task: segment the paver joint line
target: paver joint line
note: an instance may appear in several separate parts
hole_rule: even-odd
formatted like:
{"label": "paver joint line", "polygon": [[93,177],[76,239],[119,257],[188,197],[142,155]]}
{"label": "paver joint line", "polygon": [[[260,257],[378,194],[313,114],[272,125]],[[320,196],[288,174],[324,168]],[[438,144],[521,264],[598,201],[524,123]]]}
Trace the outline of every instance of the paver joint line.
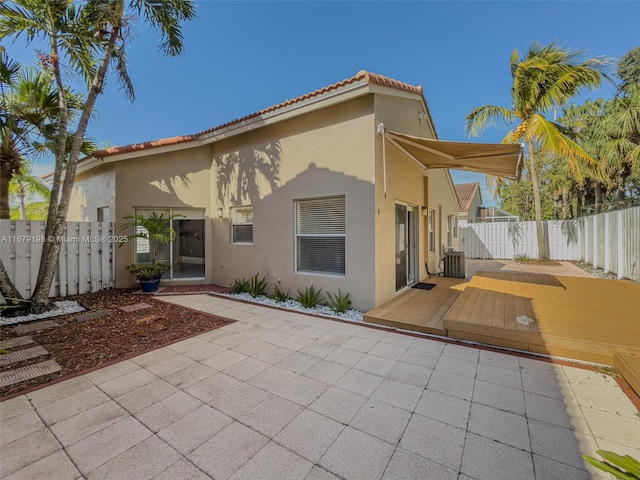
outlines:
{"label": "paver joint line", "polygon": [[[236,326],[228,336],[201,336],[173,347],[180,354],[173,360],[160,353],[143,358],[138,364],[123,363],[95,386],[110,397],[114,408],[125,408],[123,422],[140,433],[143,429],[155,436],[134,442],[127,450],[109,459],[99,451],[91,453],[93,460],[80,459],[82,440],[70,451],[86,475],[115,476],[121,462],[130,461],[143,443],[156,445],[160,439],[180,454],[179,460],[152,478],[257,478],[258,471],[267,478],[302,478],[319,473],[351,480],[375,478],[423,478],[428,474],[448,480],[476,477],[496,479],[504,477],[545,480],[544,475],[562,476],[563,472],[586,473],[578,454],[592,454],[608,440],[595,437],[603,428],[596,423],[608,417],[596,409],[588,416],[577,389],[565,390],[554,371],[543,368],[534,360],[511,360],[496,354],[482,354],[472,347],[433,348],[426,337],[404,350],[383,348],[379,339],[357,337],[348,344],[367,353],[336,346],[335,359],[345,363],[341,366],[309,355],[303,347],[300,352],[286,351],[283,357],[247,336]],[[234,325],[251,325],[245,330],[264,336],[278,331],[291,333],[290,348],[305,343],[294,328],[305,323],[292,318],[274,328],[263,327],[265,316],[258,313]],[[567,428],[568,417],[576,415],[590,426],[574,440],[578,432]],[[640,430],[640,419],[626,415],[622,429],[626,435]],[[569,367],[563,367],[563,380],[574,386],[585,380]],[[218,372],[192,383],[196,377],[210,373],[196,365],[224,366],[229,374]],[[223,448],[236,440],[240,450],[217,457],[211,447]],[[562,409],[566,416],[535,415],[545,408]],[[554,441],[546,431],[562,433],[552,450],[543,443]],[[170,381],[162,389],[152,377],[154,372]],[[600,384],[611,394],[622,394],[612,382]],[[121,388],[113,382],[129,373],[131,382]],[[535,404],[524,396],[533,388],[538,390]],[[131,397],[134,393],[151,398],[152,403]],[[313,396],[300,391],[310,385],[315,389]],[[222,300],[216,308],[229,309],[228,304]],[[509,375],[499,376],[500,368],[507,368]],[[565,455],[571,462],[553,459]],[[375,356],[379,352],[396,359]],[[15,410],[12,419],[24,414]],[[117,434],[124,439],[128,429]],[[120,428],[112,425],[107,432]]]}

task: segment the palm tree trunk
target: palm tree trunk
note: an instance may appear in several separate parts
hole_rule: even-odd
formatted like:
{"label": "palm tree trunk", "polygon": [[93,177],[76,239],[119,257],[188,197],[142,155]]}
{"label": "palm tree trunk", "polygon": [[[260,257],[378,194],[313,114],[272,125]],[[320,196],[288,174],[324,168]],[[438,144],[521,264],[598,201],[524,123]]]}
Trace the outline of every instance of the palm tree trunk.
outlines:
{"label": "palm tree trunk", "polygon": [[25,195],[24,191],[20,191],[19,194],[21,220],[26,220],[26,210],[25,199]]}
{"label": "palm tree trunk", "polygon": [[546,239],[545,241],[542,220],[542,213],[540,187],[538,175],[536,168],[534,153],[534,149],[531,141],[527,141],[528,151],[528,155],[529,165],[533,187],[535,217],[538,248],[538,260],[542,261],[546,260]]}
{"label": "palm tree trunk", "polygon": [[595,189],[594,199],[595,207],[595,212],[596,214],[601,213],[602,209],[602,185],[600,182],[596,182]]}
{"label": "palm tree trunk", "polygon": [[10,219],[9,192],[9,186],[11,174],[11,171],[7,168],[3,162],[0,173],[0,219]]}
{"label": "palm tree trunk", "polygon": [[625,185],[627,176],[625,170],[620,170],[618,174],[617,183],[617,199],[618,209],[620,210],[625,208],[626,200],[625,189]]}
{"label": "palm tree trunk", "polygon": [[[31,299],[32,303],[30,309],[32,313],[38,313],[49,309],[49,293],[55,274],[62,244],[57,240],[63,235],[66,227],[66,219],[82,145],[88,124],[98,96],[102,92],[105,76],[120,33],[120,28],[114,26],[110,34],[110,38],[88,94],[75,132],[69,157],[64,167],[64,178],[59,197],[55,195],[53,189],[45,234],[47,238],[54,236],[55,242],[45,242],[43,250],[37,282]],[[66,142],[64,148],[61,141],[58,155],[62,157],[56,158],[56,175],[59,169],[58,164],[63,165],[65,157]],[[59,90],[64,92],[64,86],[60,75],[59,64],[55,63],[56,78]],[[55,219],[53,224],[49,224],[55,213]],[[66,117],[66,103],[64,112]]]}
{"label": "palm tree trunk", "polygon": [[565,220],[569,217],[570,202],[569,199],[569,190],[568,186],[564,186],[562,189],[562,219]]}
{"label": "palm tree trunk", "polygon": [[19,299],[23,299],[22,295],[21,295],[12,282],[0,257],[0,289],[2,294],[9,303],[12,303],[7,299],[13,298]]}

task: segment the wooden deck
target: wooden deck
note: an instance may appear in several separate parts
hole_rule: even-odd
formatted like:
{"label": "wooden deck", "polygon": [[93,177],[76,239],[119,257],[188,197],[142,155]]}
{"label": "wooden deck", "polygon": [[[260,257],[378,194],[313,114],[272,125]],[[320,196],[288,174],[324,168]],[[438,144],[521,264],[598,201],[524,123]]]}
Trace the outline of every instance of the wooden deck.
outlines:
{"label": "wooden deck", "polygon": [[461,294],[468,280],[442,277],[431,277],[423,281],[436,284],[432,290],[422,290],[414,288],[410,288],[399,294],[395,298],[364,314],[364,321],[404,329],[445,336],[446,332],[443,325],[443,318]]}
{"label": "wooden deck", "polygon": [[464,292],[444,317],[444,326],[447,336],[553,355],[613,365],[615,353],[640,354],[640,310],[637,303],[640,298],[640,285],[630,281],[510,272],[480,272],[472,278]]}
{"label": "wooden deck", "polygon": [[479,272],[468,281],[448,278],[429,278],[427,282],[436,283],[436,287],[429,291],[410,289],[388,302],[366,313],[364,321],[487,344],[612,365],[615,353],[640,356],[640,285],[631,281],[598,279],[520,272]]}

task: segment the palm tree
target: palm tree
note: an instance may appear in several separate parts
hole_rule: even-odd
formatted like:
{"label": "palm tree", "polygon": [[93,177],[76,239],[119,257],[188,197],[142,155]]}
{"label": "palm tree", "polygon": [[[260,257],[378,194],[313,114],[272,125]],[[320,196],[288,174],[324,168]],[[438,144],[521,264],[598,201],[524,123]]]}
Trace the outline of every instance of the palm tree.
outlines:
{"label": "palm tree", "polygon": [[0,54],[0,88],[2,92],[2,100],[0,110],[0,169],[2,173],[0,184],[0,218],[9,219],[9,186],[13,176],[19,173],[26,154],[33,152],[33,140],[55,130],[58,102],[58,94],[51,77],[42,72],[23,68],[17,62],[11,61],[3,50]]}
{"label": "palm tree", "polygon": [[[113,67],[126,95],[134,99],[133,86],[127,72],[125,47],[135,19],[140,18],[160,32],[162,40],[160,47],[165,54],[178,55],[183,51],[182,35],[180,23],[195,17],[195,4],[190,0],[105,0],[78,3],[73,0],[8,0],[0,3],[0,40],[15,38],[23,35],[27,41],[42,40],[48,45],[48,51],[40,54],[40,63],[54,77],[58,91],[58,132],[55,150],[55,168],[45,234],[46,238],[62,238],[78,162],[86,132],[97,98],[102,92],[109,67]],[[61,244],[56,241],[44,243],[37,283],[32,296],[31,312],[46,311],[49,307],[48,295],[56,270]],[[63,76],[66,71],[86,81],[86,93],[77,123],[69,119],[69,108]],[[0,282],[6,273],[0,263]],[[71,138],[71,147],[68,151],[68,138]]]}
{"label": "palm tree", "polygon": [[606,138],[602,124],[602,118],[605,113],[606,104],[602,98],[594,101],[590,100],[579,106],[571,104],[565,108],[561,122],[573,130],[578,136],[580,145],[598,162],[598,166],[584,165],[584,177],[589,180],[593,190],[595,213],[601,213],[603,204],[602,200],[603,192],[610,184],[610,179],[607,173],[606,164],[601,155],[602,145]]}
{"label": "palm tree", "polygon": [[580,161],[595,165],[595,160],[577,144],[570,130],[545,117],[582,90],[597,88],[601,83],[606,62],[602,59],[584,59],[584,53],[561,47],[553,43],[546,46],[534,43],[522,57],[516,49],[511,55],[510,68],[513,82],[511,90],[511,108],[487,105],[473,109],[466,117],[466,132],[473,136],[479,135],[483,129],[497,121],[505,121],[514,126],[503,139],[502,143],[514,143],[523,142],[527,148],[527,159],[533,185],[534,205],[538,243],[538,258],[543,261],[546,257],[546,241],[543,234],[539,170],[536,159],[536,149],[542,153],[554,153],[564,158],[568,165],[569,172],[577,178],[581,175],[579,165]]}
{"label": "palm tree", "polygon": [[15,203],[19,214],[18,218],[22,220],[30,219],[33,220],[27,213],[28,204],[41,203],[49,200],[50,195],[50,191],[40,177],[33,175],[30,164],[26,162],[22,164],[19,172],[13,177],[9,186],[9,195],[11,199],[15,199]]}
{"label": "palm tree", "polygon": [[617,205],[619,209],[624,207],[626,203],[626,194],[625,187],[627,178],[640,169],[640,83],[629,87],[623,95],[613,99],[607,103],[605,113],[601,120],[602,133],[605,137],[601,145],[600,152],[605,164],[605,168],[615,176],[617,195]]}

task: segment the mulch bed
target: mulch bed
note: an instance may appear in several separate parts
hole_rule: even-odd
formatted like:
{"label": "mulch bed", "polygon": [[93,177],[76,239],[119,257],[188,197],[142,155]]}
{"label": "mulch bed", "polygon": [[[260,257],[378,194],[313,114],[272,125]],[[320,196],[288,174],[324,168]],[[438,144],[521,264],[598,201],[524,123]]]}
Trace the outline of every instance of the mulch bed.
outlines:
{"label": "mulch bed", "polygon": [[[62,367],[61,371],[12,385],[0,388],[0,398],[50,382],[58,378],[72,375],[161,347],[189,337],[227,325],[233,321],[179,306],[162,302],[150,296],[136,294],[130,289],[113,289],[64,298],[68,300],[75,300],[85,307],[87,311],[53,318],[60,326],[29,333],[36,343],[9,349],[13,352],[38,345],[43,346],[50,354],[0,368],[1,372],[53,359]],[[0,338],[2,342],[22,335],[14,332],[13,326],[0,327]],[[126,312],[118,308],[139,303],[150,304],[149,308]],[[95,318],[87,318],[91,312],[96,312]]]}
{"label": "mulch bed", "polygon": [[563,265],[559,262],[554,260],[541,260],[532,259],[528,260],[518,260],[517,263],[522,264],[536,266],[561,266]]}

